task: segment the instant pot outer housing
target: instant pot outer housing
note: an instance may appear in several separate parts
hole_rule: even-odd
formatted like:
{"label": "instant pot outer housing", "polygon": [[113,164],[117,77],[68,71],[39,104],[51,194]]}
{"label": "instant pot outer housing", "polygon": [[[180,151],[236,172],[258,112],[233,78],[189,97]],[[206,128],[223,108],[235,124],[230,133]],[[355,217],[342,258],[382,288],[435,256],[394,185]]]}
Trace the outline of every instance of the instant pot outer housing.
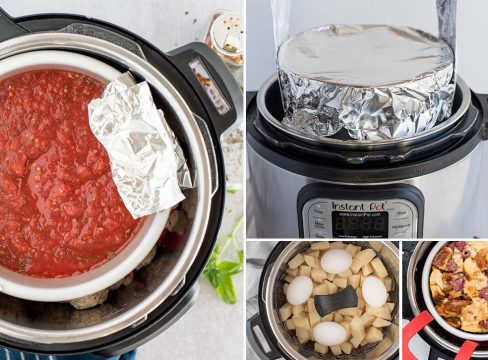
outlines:
{"label": "instant pot outer housing", "polygon": [[[310,248],[311,241],[291,242],[282,242],[278,243],[269,256],[264,266],[259,285],[258,296],[259,312],[247,321],[247,338],[253,349],[261,360],[276,359],[299,360],[303,359],[318,360],[325,357],[315,352],[312,341],[301,345],[298,341],[287,329],[279,318],[278,309],[287,301],[282,289],[288,263],[297,253],[302,253]],[[400,294],[399,283],[399,261],[398,246],[389,241],[354,241],[353,243],[363,248],[372,248],[382,260],[393,280],[391,296],[396,299],[395,307],[392,313],[392,324],[385,332],[385,339],[390,336],[396,339],[391,347],[383,353],[374,357],[375,360],[391,360],[398,359],[399,349],[399,298]],[[368,359],[368,352],[372,352],[379,343],[356,349],[346,358],[351,359]],[[347,245],[348,241],[342,241]],[[326,354],[325,359],[329,358]]]}
{"label": "instant pot outer housing", "polygon": [[[220,141],[221,135],[234,125],[242,111],[242,93],[227,67],[215,53],[202,43],[193,43],[165,54],[138,36],[108,23],[75,15],[37,15],[13,19],[0,10],[0,60],[19,54],[41,51],[66,51],[87,56],[102,62],[122,73],[130,69],[136,80],[149,82],[156,105],[164,111],[167,120],[180,142],[195,180],[196,188],[186,200],[189,218],[181,246],[168,250],[159,249],[155,261],[135,274],[135,279],[144,285],[142,289],[133,285],[110,292],[106,303],[91,309],[80,311],[65,303],[28,301],[0,293],[0,345],[17,350],[42,354],[72,354],[92,352],[108,356],[124,353],[148,341],[166,329],[194,303],[199,292],[198,278],[206,263],[215,243],[223,211],[225,192],[225,176]],[[199,81],[191,66],[196,63],[200,66],[205,83]],[[206,87],[210,83],[219,94],[210,98]]]}

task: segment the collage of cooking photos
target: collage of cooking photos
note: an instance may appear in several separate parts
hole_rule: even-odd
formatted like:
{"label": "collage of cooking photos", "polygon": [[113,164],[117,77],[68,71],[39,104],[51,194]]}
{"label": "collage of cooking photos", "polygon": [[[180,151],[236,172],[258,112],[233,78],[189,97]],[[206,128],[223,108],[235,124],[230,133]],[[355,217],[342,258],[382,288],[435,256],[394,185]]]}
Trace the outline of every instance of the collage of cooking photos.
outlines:
{"label": "collage of cooking photos", "polygon": [[0,360],[488,360],[488,65],[488,0],[0,0]]}

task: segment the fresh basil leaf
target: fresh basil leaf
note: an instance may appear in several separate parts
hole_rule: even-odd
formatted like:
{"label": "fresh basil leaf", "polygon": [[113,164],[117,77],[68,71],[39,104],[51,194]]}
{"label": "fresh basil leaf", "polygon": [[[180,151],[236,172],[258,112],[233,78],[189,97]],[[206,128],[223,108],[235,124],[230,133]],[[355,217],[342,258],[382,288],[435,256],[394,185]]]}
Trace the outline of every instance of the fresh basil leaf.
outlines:
{"label": "fresh basil leaf", "polygon": [[214,288],[216,288],[218,287],[220,282],[221,282],[222,277],[222,273],[220,271],[216,270],[212,270],[208,272],[206,276],[209,281]]}
{"label": "fresh basil leaf", "polygon": [[234,262],[228,261],[224,261],[219,263],[217,267],[223,274],[228,275],[234,275],[240,273],[243,269],[242,264]]}
{"label": "fresh basil leaf", "polygon": [[226,275],[221,277],[221,281],[216,289],[217,293],[219,296],[225,303],[230,304],[235,304],[237,301],[234,285],[232,278],[230,275]]}

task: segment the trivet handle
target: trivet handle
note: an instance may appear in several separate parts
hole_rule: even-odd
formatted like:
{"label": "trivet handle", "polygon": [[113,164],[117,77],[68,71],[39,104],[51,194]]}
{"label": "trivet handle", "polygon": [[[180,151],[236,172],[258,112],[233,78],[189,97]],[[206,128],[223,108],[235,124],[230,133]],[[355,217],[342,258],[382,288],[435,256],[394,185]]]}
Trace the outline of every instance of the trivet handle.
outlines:
{"label": "trivet handle", "polygon": [[412,338],[416,335],[431,322],[435,319],[431,315],[428,311],[423,311],[417,316],[413,319],[403,328],[402,343],[402,351],[404,360],[418,360],[411,352],[409,348],[409,343]]}
{"label": "trivet handle", "polygon": [[22,27],[17,24],[14,19],[9,15],[0,7],[0,41],[8,40],[8,39],[28,33],[28,31]]}
{"label": "trivet handle", "polygon": [[474,352],[476,348],[479,344],[475,342],[468,340],[463,343],[463,344],[454,360],[469,360]]}
{"label": "trivet handle", "polygon": [[181,47],[168,53],[170,59],[173,63],[189,82],[192,87],[205,107],[216,131],[219,136],[231,130],[237,122],[242,120],[243,116],[243,92],[227,66],[223,61],[212,49],[202,42],[194,42]]}
{"label": "trivet handle", "polygon": [[253,350],[260,360],[273,360],[282,358],[282,356],[269,340],[265,332],[263,322],[259,313],[257,313],[246,322],[246,333],[248,341]]}

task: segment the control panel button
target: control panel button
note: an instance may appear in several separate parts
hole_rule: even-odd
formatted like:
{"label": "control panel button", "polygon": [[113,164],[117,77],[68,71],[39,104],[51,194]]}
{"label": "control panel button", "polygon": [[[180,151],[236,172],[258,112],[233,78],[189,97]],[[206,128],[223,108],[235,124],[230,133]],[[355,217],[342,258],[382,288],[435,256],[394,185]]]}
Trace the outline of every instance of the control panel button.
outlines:
{"label": "control panel button", "polygon": [[320,239],[328,238],[327,233],[324,231],[313,230],[310,235],[311,238],[322,238]]}

